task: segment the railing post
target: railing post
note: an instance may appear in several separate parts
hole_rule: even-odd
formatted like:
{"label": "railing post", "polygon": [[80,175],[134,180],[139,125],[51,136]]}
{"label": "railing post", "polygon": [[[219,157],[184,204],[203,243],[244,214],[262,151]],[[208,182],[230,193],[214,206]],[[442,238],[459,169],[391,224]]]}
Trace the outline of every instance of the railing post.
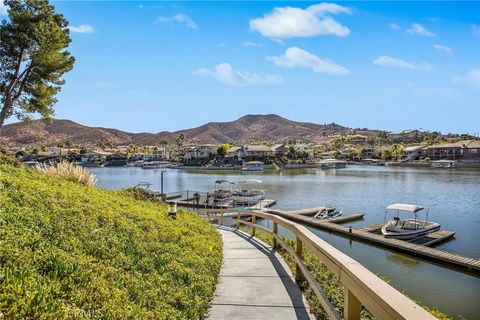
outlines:
{"label": "railing post", "polygon": [[[273,234],[276,235],[278,235],[278,224],[275,222],[273,222]],[[278,244],[277,240],[274,235],[273,239],[273,249],[278,249]]]}
{"label": "railing post", "polygon": [[224,213],[222,210],[220,213],[220,226],[223,226],[224,222]]}
{"label": "railing post", "polygon": [[252,236],[255,236],[256,229],[255,227],[256,221],[256,217],[253,213],[252,215]]}
{"label": "railing post", "polygon": [[[296,239],[296,249],[295,251],[298,257],[301,259],[303,258],[303,244],[301,240],[297,234]],[[304,281],[304,277],[298,263],[296,263],[296,268],[295,279],[297,284],[300,285]]]}
{"label": "railing post", "polygon": [[359,320],[360,318],[361,303],[360,302],[346,286],[344,286],[344,319],[347,320]]}
{"label": "railing post", "polygon": [[236,229],[238,230],[240,227],[240,223],[241,213],[239,212],[237,212],[237,216]]}

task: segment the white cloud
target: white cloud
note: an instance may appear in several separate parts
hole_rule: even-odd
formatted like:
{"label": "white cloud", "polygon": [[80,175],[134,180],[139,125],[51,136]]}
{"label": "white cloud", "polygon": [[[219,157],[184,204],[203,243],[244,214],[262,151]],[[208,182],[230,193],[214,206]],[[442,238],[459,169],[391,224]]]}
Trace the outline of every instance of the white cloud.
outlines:
{"label": "white cloud", "polygon": [[83,25],[73,26],[74,25],[67,27],[69,28],[71,32],[78,33],[94,33],[95,31],[94,27],[90,25],[86,24],[81,24]]}
{"label": "white cloud", "polygon": [[475,36],[480,37],[480,26],[473,24],[472,23],[471,28],[472,32]]}
{"label": "white cloud", "polygon": [[247,72],[249,71],[242,72],[235,70],[230,64],[226,63],[221,63],[216,66],[213,70],[202,68],[195,71],[194,72],[195,75],[214,78],[215,79],[222,84],[229,86],[234,86],[238,87],[243,86],[266,85],[270,85],[279,84],[283,82],[282,76],[274,75],[259,75],[253,72]]}
{"label": "white cloud", "polygon": [[193,29],[197,29],[197,25],[196,24],[191,18],[184,14],[180,13],[170,17],[164,17],[160,16],[156,19],[154,23],[156,24],[160,23],[177,22],[182,24],[188,27]]}
{"label": "white cloud", "polygon": [[389,24],[389,28],[395,30],[399,30],[400,28],[397,24],[392,22],[392,23]]}
{"label": "white cloud", "polygon": [[242,45],[244,47],[260,47],[263,45],[260,43],[253,42],[247,41],[245,42],[243,42]]}
{"label": "white cloud", "polygon": [[4,4],[3,0],[0,0],[0,15],[2,15],[3,17],[3,15],[7,16],[8,15],[8,11],[9,7],[8,6]]}
{"label": "white cloud", "polygon": [[458,75],[453,77],[451,80],[453,83],[462,84],[466,85],[474,89],[479,90],[480,90],[480,69],[472,69],[463,75]]}
{"label": "white cloud", "polygon": [[311,53],[297,47],[291,47],[286,50],[284,54],[280,56],[274,56],[268,57],[275,65],[288,68],[301,67],[312,69],[314,72],[321,73],[325,73],[331,75],[346,75],[350,73],[348,69],[331,61],[327,60],[323,60],[317,56]]}
{"label": "white cloud", "polygon": [[430,37],[435,37],[436,35],[436,34],[428,30],[423,26],[417,23],[412,23],[411,28],[410,28],[405,31],[411,34],[427,36]]}
{"label": "white cloud", "polygon": [[321,35],[328,35],[347,36],[350,34],[350,30],[333,19],[327,14],[351,13],[350,8],[328,3],[321,3],[304,9],[291,7],[278,7],[274,8],[273,12],[266,14],[261,18],[254,19],[250,21],[250,29],[259,31],[263,36],[277,40],[298,37],[311,37]]}
{"label": "white cloud", "polygon": [[427,63],[416,64],[399,59],[388,56],[381,56],[376,59],[372,62],[376,65],[390,67],[396,67],[409,69],[414,70],[430,71],[433,69],[431,65]]}
{"label": "white cloud", "polygon": [[451,56],[453,54],[453,50],[450,47],[438,44],[433,45],[434,49],[441,51]]}

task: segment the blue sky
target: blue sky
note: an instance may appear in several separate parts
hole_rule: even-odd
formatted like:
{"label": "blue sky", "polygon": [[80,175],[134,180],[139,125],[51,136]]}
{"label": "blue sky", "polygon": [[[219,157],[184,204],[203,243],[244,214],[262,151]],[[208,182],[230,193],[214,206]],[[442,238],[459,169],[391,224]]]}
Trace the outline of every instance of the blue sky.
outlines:
{"label": "blue sky", "polygon": [[353,127],[365,127],[392,131],[418,128],[448,132],[480,133],[480,2],[337,2],[333,3],[311,2],[84,2],[56,1],[54,6],[70,20],[72,41],[70,50],[76,58],[75,68],[68,74],[56,108],[56,117],[70,119],[86,125],[111,127],[134,132],[149,132],[170,131],[197,126],[212,121],[230,121],[246,114],[276,113],[293,120],[321,123],[334,122]]}

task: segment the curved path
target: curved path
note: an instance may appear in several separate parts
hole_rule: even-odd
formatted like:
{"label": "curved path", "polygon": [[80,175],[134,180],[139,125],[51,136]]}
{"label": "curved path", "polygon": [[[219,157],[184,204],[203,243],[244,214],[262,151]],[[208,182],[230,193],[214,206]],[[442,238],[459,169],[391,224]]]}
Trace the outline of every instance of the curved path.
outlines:
{"label": "curved path", "polygon": [[223,262],[217,286],[208,316],[210,320],[225,319],[253,320],[268,319],[288,320],[292,319],[313,320],[314,316],[310,314],[308,305],[301,292],[294,280],[293,276],[285,262],[278,253],[261,241],[243,232],[224,227],[217,227],[223,238]]}

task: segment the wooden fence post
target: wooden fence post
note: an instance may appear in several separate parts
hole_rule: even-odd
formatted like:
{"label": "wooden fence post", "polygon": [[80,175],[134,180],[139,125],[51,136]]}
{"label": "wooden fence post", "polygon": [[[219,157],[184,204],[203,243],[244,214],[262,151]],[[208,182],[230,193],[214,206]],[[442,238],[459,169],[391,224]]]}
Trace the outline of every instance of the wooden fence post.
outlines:
{"label": "wooden fence post", "polygon": [[[296,239],[296,249],[295,251],[299,258],[302,259],[303,257],[303,244],[301,240],[297,234]],[[296,263],[296,268],[295,279],[297,284],[300,285],[305,279],[303,275],[300,267],[298,263]]]}
{"label": "wooden fence post", "polygon": [[[273,222],[273,234],[276,235],[278,235],[278,224],[275,222]],[[274,235],[273,239],[273,249],[278,249],[278,242],[276,238],[275,237]]]}
{"label": "wooden fence post", "polygon": [[252,236],[255,236],[256,228],[255,229],[256,220],[256,216],[252,214]]}
{"label": "wooden fence post", "polygon": [[344,319],[347,320],[359,320],[360,318],[361,304],[360,302],[346,286],[344,286]]}

